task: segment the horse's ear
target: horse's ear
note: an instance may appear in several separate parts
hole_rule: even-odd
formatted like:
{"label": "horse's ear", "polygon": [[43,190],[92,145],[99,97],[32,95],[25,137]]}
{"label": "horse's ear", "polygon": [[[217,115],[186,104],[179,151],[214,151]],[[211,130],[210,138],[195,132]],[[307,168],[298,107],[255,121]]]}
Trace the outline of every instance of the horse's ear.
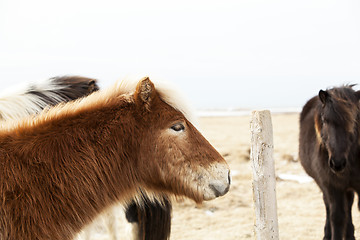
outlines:
{"label": "horse's ear", "polygon": [[139,81],[139,82],[137,85],[136,90],[134,94],[134,98],[137,105],[139,106],[143,106],[148,110],[149,110],[151,103],[156,95],[155,87],[148,77],[146,77]]}
{"label": "horse's ear", "polygon": [[320,90],[318,95],[322,103],[325,104],[328,100],[330,96],[328,92],[326,91]]}
{"label": "horse's ear", "polygon": [[360,91],[356,91],[355,93],[358,100],[360,100]]}

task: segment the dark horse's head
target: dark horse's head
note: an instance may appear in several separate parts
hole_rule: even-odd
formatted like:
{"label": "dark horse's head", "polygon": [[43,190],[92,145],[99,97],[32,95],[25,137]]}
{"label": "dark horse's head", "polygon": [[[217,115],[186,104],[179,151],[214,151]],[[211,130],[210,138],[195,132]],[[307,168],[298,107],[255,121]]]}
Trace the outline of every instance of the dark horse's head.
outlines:
{"label": "dark horse's head", "polygon": [[318,95],[322,104],[318,111],[319,114],[315,120],[317,133],[321,144],[326,148],[328,155],[328,164],[332,171],[336,173],[341,172],[345,169],[348,160],[350,149],[353,144],[358,144],[358,129],[359,125],[357,124],[359,111],[359,106],[360,92],[354,91],[352,87],[353,85],[346,86],[337,88],[333,88],[326,91],[320,90]]}

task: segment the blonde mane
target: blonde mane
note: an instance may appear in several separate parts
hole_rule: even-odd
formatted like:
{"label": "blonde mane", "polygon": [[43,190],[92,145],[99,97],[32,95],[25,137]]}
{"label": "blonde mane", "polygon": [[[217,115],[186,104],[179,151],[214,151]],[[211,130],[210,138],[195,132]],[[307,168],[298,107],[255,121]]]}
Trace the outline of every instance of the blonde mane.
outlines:
{"label": "blonde mane", "polygon": [[[126,79],[124,80],[118,81],[110,87],[106,89],[94,92],[86,97],[65,103],[61,103],[51,108],[46,108],[39,114],[35,116],[29,116],[17,122],[16,121],[12,121],[1,123],[2,131],[9,131],[19,126],[32,126],[47,120],[59,118],[63,116],[70,116],[76,113],[104,106],[109,103],[116,101],[120,97],[122,97],[129,102],[133,101],[132,97],[137,85],[140,80],[130,79]],[[183,113],[188,120],[194,124],[196,123],[195,115],[190,105],[182,93],[172,84],[162,81],[158,81],[151,79],[155,86],[155,88],[161,99],[175,109]]]}

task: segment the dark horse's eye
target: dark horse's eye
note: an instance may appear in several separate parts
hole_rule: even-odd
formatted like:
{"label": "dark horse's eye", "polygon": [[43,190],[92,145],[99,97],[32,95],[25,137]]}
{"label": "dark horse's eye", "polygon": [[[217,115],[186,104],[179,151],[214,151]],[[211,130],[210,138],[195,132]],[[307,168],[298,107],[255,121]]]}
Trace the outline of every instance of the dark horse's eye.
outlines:
{"label": "dark horse's eye", "polygon": [[174,125],[170,128],[173,130],[179,132],[177,131],[182,131],[186,128],[185,127],[182,123],[179,123]]}

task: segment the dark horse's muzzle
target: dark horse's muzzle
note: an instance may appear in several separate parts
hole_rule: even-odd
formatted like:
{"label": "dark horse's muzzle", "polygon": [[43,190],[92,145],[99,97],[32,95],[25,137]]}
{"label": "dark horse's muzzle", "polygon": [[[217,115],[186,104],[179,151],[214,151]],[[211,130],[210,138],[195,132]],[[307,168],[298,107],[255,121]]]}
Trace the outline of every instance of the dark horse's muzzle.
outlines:
{"label": "dark horse's muzzle", "polygon": [[329,159],[329,163],[328,163],[331,169],[336,173],[338,173],[344,170],[347,161],[346,158],[344,158],[336,159],[332,157],[332,158]]}

